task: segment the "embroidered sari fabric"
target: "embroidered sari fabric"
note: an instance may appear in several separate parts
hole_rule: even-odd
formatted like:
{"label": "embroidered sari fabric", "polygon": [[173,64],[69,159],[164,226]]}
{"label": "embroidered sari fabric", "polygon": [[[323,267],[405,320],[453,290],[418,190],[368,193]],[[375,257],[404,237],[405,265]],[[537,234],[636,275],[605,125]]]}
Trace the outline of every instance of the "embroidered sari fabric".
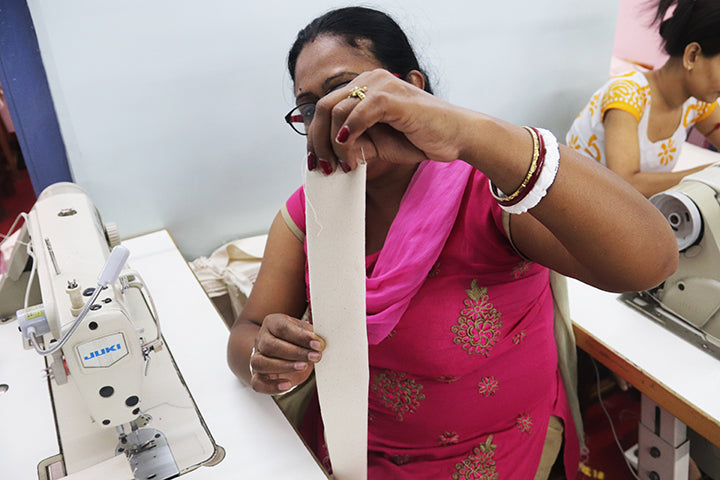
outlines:
{"label": "embroidered sari fabric", "polygon": [[[401,318],[386,337],[369,348],[370,374],[369,396],[368,479],[533,479],[541,456],[550,415],[559,416],[565,422],[565,464],[569,479],[574,478],[578,462],[578,442],[558,368],[553,329],[553,307],[547,269],[518,257],[504,234],[501,211],[489,192],[487,178],[473,169],[460,192],[461,199],[455,220],[438,256]],[[327,466],[318,410],[310,408],[302,427],[306,439]],[[288,201],[283,213],[291,229],[299,233],[304,231],[304,195],[301,187]],[[366,257],[368,276],[372,274],[382,250]],[[433,206],[428,205],[426,214],[433,215]]]}

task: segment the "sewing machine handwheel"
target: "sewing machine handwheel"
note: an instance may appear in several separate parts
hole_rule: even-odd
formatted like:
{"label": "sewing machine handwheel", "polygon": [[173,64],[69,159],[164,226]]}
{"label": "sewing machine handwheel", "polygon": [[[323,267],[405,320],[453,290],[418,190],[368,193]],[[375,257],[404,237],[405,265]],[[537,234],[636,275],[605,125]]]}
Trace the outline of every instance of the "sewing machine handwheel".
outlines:
{"label": "sewing machine handwheel", "polygon": [[682,193],[671,191],[667,191],[656,194],[649,199],[655,206],[663,214],[670,224],[674,232],[678,245],[678,250],[683,251],[697,242],[701,236],[702,228],[702,217],[697,206],[688,196]]}

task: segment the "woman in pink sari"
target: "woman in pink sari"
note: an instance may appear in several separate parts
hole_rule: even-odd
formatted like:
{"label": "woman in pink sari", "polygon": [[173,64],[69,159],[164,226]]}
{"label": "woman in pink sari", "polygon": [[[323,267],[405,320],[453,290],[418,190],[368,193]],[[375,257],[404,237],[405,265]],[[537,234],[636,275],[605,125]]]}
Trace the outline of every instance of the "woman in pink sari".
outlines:
{"label": "woman in pink sari", "polygon": [[[330,11],[301,30],[288,59],[298,106],[285,118],[298,133],[307,134],[308,168],[330,173],[355,169],[359,158],[367,160],[366,213],[367,322],[370,370],[368,444],[368,477],[372,479],[545,479],[564,439],[562,462],[568,479],[574,478],[578,463],[578,439],[557,357],[553,326],[553,302],[549,279],[550,269],[611,291],[641,290],[660,284],[677,266],[676,238],[662,216],[643,197],[608,170],[558,144],[548,130],[523,128],[450,104],[432,95],[428,80],[399,26],[385,14],[371,9],[351,7]],[[301,187],[287,202],[272,224],[261,270],[249,301],[231,330],[227,356],[232,370],[259,392],[277,395],[305,382],[322,356],[325,341],[313,331],[311,323],[299,320],[308,307],[304,191]],[[301,426],[305,437],[320,459],[325,459],[321,422],[312,403]],[[618,238],[633,238],[625,245]]]}

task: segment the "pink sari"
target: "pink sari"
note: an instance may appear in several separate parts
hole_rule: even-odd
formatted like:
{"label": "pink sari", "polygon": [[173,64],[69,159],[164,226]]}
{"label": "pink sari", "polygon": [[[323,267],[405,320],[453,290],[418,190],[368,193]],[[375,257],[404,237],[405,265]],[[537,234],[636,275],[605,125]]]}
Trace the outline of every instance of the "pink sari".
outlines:
{"label": "pink sari", "polygon": [[[578,465],[578,442],[558,369],[553,330],[553,309],[547,269],[522,259],[514,252],[503,231],[501,211],[488,191],[487,178],[460,161],[449,164],[423,162],[408,188],[382,250],[366,258],[368,278],[368,326],[370,369],[368,455],[369,479],[532,479],[537,469],[550,415],[559,416],[565,423],[565,467],[571,480]],[[302,425],[307,441],[326,462],[320,418],[313,408]],[[288,201],[286,207],[293,225],[304,231],[304,196],[301,188]]]}

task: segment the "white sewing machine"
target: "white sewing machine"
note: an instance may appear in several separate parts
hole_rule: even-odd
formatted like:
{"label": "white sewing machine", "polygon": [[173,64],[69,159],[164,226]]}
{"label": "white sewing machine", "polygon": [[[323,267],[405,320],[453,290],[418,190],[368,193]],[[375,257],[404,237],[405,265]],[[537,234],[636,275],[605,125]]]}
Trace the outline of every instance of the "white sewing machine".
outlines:
{"label": "white sewing machine", "polygon": [[77,184],[58,183],[44,190],[27,216],[8,264],[8,270],[0,283],[0,317],[17,317],[25,348],[34,350],[45,358],[61,455],[42,461],[38,468],[40,478],[60,478],[97,470],[105,462],[126,463],[127,479],[167,479],[190,471],[202,465],[214,465],[224,458],[224,450],[215,444],[163,339],[155,308],[139,274],[125,265],[129,251],[120,245],[115,228],[105,227],[88,196]]}
{"label": "white sewing machine", "polygon": [[720,203],[718,199],[720,192],[720,162],[686,177],[676,186],[649,199],[665,216],[673,229],[678,243],[679,263],[677,271],[656,288],[645,292],[624,294],[621,298],[630,305],[642,311],[672,331],[720,359]]}

